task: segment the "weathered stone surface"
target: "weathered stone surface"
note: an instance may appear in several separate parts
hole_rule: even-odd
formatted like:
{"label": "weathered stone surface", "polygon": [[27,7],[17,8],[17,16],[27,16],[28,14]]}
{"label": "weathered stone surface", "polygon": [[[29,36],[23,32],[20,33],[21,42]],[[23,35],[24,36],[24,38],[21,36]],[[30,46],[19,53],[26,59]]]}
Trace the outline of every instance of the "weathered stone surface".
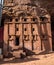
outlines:
{"label": "weathered stone surface", "polygon": [[[52,51],[52,40],[51,31],[50,16],[47,10],[43,8],[42,8],[35,4],[34,6],[34,1],[28,0],[16,0],[15,2],[11,2],[5,1],[4,6],[5,6],[3,10],[3,15],[6,14],[4,18],[5,18],[4,23],[4,31],[5,29],[4,34],[4,54],[5,56],[5,52],[7,56],[9,52],[13,51],[17,51],[18,52],[22,47],[22,50],[25,50],[25,53],[32,54],[36,54],[38,52],[43,51],[47,51],[45,52],[50,51]],[[35,53],[33,52],[34,50],[35,52]],[[29,53],[28,52],[29,52],[31,53]]]}

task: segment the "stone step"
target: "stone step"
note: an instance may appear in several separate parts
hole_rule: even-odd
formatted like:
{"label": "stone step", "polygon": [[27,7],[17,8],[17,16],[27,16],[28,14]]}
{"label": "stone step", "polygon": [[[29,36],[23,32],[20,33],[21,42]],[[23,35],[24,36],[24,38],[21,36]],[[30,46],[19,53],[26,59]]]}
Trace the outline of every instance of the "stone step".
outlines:
{"label": "stone step", "polygon": [[17,58],[22,58],[26,56],[25,52],[22,51],[24,50],[18,50],[20,51],[15,51],[13,52],[13,56],[15,56]]}

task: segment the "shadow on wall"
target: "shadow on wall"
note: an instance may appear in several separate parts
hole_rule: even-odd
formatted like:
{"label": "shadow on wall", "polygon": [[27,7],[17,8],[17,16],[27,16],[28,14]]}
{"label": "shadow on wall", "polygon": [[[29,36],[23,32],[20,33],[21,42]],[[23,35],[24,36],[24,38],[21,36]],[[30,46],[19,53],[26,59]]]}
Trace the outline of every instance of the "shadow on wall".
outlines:
{"label": "shadow on wall", "polygon": [[[37,25],[38,31],[39,35],[40,34],[41,46],[41,50],[43,50],[43,45],[45,49],[45,53],[46,52],[51,50],[49,37],[48,35],[48,31],[47,28],[46,23],[41,24],[43,25],[43,28],[45,32],[43,33],[42,27],[39,25]],[[51,36],[50,38],[52,38]]]}
{"label": "shadow on wall", "polygon": [[[50,51],[51,49],[49,37],[51,38],[53,37],[48,36],[47,24],[46,26],[46,24],[42,24],[45,25],[43,27],[45,32],[46,33],[42,35],[43,39],[42,41],[45,49],[45,51]],[[42,32],[42,27],[41,30]],[[45,40],[45,38],[46,38],[46,39]]]}
{"label": "shadow on wall", "polygon": [[52,46],[54,52],[54,14],[52,14],[51,19],[51,24],[52,36]]}

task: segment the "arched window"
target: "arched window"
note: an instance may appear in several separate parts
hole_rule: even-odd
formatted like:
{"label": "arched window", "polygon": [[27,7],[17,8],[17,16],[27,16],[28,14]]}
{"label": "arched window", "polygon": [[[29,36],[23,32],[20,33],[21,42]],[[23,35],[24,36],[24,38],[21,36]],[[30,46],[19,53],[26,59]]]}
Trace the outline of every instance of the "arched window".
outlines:
{"label": "arched window", "polygon": [[27,20],[27,18],[24,18],[25,23]]}
{"label": "arched window", "polygon": [[37,22],[37,18],[32,18],[33,23],[34,22]]}
{"label": "arched window", "polygon": [[18,22],[18,18],[16,18],[15,21]]}

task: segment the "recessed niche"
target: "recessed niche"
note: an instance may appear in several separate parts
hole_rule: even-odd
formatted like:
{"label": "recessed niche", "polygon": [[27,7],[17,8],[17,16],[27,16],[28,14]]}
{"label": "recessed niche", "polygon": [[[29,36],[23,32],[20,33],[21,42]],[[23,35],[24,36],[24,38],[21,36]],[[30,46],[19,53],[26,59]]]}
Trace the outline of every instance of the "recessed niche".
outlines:
{"label": "recessed niche", "polygon": [[8,11],[13,12],[13,9],[12,8]]}
{"label": "recessed niche", "polygon": [[10,18],[10,22],[12,22],[12,18]]}
{"label": "recessed niche", "polygon": [[32,28],[32,31],[35,31],[35,28]]}
{"label": "recessed niche", "polygon": [[26,31],[28,29],[25,28],[24,30]]}
{"label": "recessed niche", "polygon": [[47,36],[45,35],[40,36],[42,37],[42,40],[47,40]]}
{"label": "recessed niche", "polygon": [[18,22],[18,19],[16,17],[15,21]]}
{"label": "recessed niche", "polygon": [[19,31],[18,27],[17,29],[16,27],[16,31]]}
{"label": "recessed niche", "polygon": [[37,41],[37,35],[33,35],[32,37],[34,38],[32,39],[33,41]]}
{"label": "recessed niche", "polygon": [[24,18],[24,21],[27,21],[27,18]]}
{"label": "recessed niche", "polygon": [[29,35],[24,35],[24,40],[27,41],[29,40]]}
{"label": "recessed niche", "polygon": [[11,38],[10,34],[9,37],[10,38]]}
{"label": "recessed niche", "polygon": [[34,21],[36,21],[36,18],[31,19]]}

